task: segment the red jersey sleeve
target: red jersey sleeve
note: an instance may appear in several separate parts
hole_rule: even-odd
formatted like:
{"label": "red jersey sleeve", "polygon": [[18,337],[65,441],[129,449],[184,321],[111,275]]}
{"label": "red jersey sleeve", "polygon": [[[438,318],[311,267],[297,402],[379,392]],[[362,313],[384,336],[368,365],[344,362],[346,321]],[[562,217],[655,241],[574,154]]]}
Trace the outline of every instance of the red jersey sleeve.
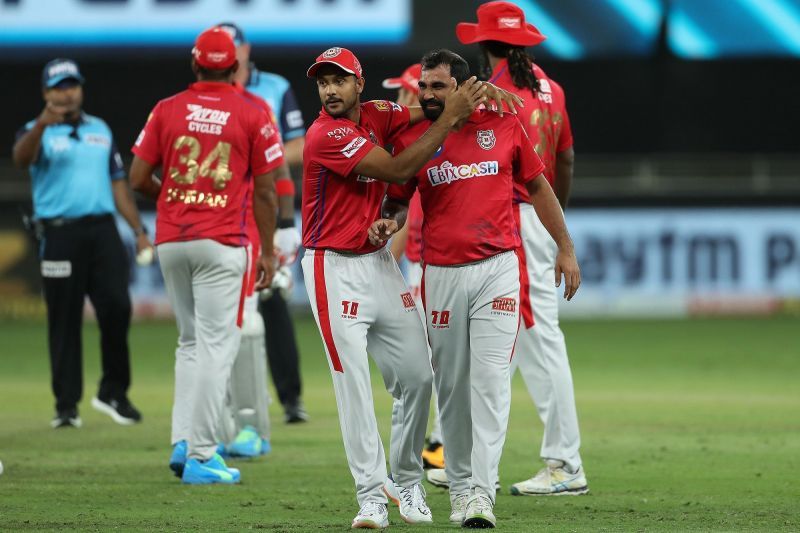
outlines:
{"label": "red jersey sleeve", "polygon": [[517,118],[514,125],[515,153],[514,155],[513,176],[514,181],[524,184],[534,179],[545,170],[545,165],[535,151],[533,146],[524,128]]}
{"label": "red jersey sleeve", "polygon": [[346,177],[350,175],[356,166],[376,145],[356,131],[348,127],[343,127],[335,122],[331,122],[314,131],[313,137],[306,142],[306,150],[304,155],[314,162],[338,175]]}
{"label": "red jersey sleeve", "polygon": [[284,162],[284,152],[283,147],[278,129],[271,117],[271,113],[265,112],[255,114],[256,119],[253,122],[253,130],[251,138],[253,138],[251,158],[251,171],[253,176],[265,174],[280,167]]}
{"label": "red jersey sleeve", "polygon": [[395,137],[404,131],[410,125],[410,112],[408,108],[393,102],[382,100],[375,100],[365,103],[362,109],[378,120],[383,129],[384,137],[391,145],[396,141]]}
{"label": "red jersey sleeve", "polygon": [[160,140],[161,132],[161,116],[163,112],[161,101],[151,112],[145,125],[139,134],[135,143],[131,150],[134,155],[154,166],[160,165],[163,157]]}
{"label": "red jersey sleeve", "polygon": [[557,140],[556,141],[556,153],[561,152],[573,146],[573,138],[570,121],[566,106],[565,94],[562,87],[553,81],[552,83],[554,91],[558,93],[558,100],[560,103],[560,108],[558,111],[561,116],[561,121]]}

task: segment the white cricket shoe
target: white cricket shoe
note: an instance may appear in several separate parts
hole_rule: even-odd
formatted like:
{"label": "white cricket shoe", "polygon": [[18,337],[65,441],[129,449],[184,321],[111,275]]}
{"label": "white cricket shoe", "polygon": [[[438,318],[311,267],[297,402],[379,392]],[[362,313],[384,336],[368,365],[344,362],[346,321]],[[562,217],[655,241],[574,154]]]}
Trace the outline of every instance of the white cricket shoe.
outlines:
{"label": "white cricket shoe", "polygon": [[426,471],[426,475],[428,482],[437,487],[445,488],[449,488],[449,481],[447,477],[445,469],[429,469]]}
{"label": "white cricket shoe", "polygon": [[418,483],[409,488],[403,487],[395,483],[395,486],[399,501],[399,508],[401,517],[405,522],[410,524],[423,523],[430,523],[433,521],[431,511],[425,500],[426,493],[421,483]]}
{"label": "white cricket shoe", "polygon": [[465,517],[461,527],[470,528],[494,528],[496,525],[496,518],[493,512],[493,504],[490,498],[481,490],[476,490],[467,502]]}
{"label": "white cricket shoe", "polygon": [[359,512],[353,520],[351,528],[383,529],[389,526],[388,516],[388,512],[386,504],[370,501],[361,506]]}
{"label": "white cricket shoe", "polygon": [[513,484],[510,489],[511,495],[581,495],[589,492],[588,484],[582,466],[574,473],[569,473],[562,465],[549,465],[542,469],[533,477],[527,480]]}
{"label": "white cricket shoe", "polygon": [[[437,487],[444,488],[449,488],[449,481],[447,477],[445,469],[428,469],[426,472],[426,477],[429,483]],[[498,491],[502,488],[498,479],[495,484],[496,491]]]}
{"label": "white cricket shoe", "polygon": [[397,486],[394,482],[391,476],[389,476],[384,484],[383,488],[383,492],[392,503],[399,506],[400,504],[398,491]]}
{"label": "white cricket shoe", "polygon": [[448,521],[461,524],[464,521],[466,514],[467,503],[470,498],[470,493],[463,493],[451,498],[451,513]]}

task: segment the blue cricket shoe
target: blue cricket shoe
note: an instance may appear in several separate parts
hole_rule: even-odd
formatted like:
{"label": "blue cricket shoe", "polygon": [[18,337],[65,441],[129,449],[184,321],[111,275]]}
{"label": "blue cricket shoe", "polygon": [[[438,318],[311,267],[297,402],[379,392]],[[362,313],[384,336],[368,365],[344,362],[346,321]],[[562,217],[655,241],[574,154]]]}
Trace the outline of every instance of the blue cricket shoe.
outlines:
{"label": "blue cricket shoe", "polygon": [[254,427],[249,425],[240,431],[235,440],[226,448],[229,455],[233,457],[239,457],[252,458],[267,454],[272,450],[268,440],[262,438]]}
{"label": "blue cricket shoe", "polygon": [[203,461],[193,458],[188,459],[185,465],[182,477],[182,482],[186,484],[212,484],[216,483],[229,484],[234,484],[239,483],[241,478],[240,471],[235,468],[228,468],[224,460],[219,454],[215,454],[210,460]]}
{"label": "blue cricket shoe", "polygon": [[187,458],[187,442],[184,440],[174,444],[171,456],[169,462],[169,468],[172,470],[176,477],[182,477]]}

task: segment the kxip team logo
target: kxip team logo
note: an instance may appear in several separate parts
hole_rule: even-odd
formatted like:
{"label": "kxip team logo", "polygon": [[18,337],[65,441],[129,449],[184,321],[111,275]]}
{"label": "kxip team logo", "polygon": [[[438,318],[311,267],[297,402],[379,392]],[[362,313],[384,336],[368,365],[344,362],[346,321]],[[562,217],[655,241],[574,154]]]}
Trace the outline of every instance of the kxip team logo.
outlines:
{"label": "kxip team logo", "polygon": [[496,140],[493,130],[477,130],[477,142],[480,148],[486,150],[490,150],[495,146]]}
{"label": "kxip team logo", "polygon": [[415,310],[415,305],[413,297],[409,291],[405,293],[401,294],[401,299],[403,303],[405,311],[408,312]]}
{"label": "kxip team logo", "polygon": [[322,54],[324,58],[328,59],[336,57],[341,54],[343,48],[339,47],[333,47],[328,49]]}

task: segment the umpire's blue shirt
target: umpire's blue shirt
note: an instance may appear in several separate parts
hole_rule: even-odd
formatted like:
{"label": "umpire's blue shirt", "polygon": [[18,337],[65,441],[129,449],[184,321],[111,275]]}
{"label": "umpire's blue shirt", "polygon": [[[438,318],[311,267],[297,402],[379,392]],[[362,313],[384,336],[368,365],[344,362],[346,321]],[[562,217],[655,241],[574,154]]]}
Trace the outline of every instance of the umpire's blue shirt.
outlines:
{"label": "umpire's blue shirt", "polygon": [[[37,158],[29,168],[32,181],[34,215],[36,219],[71,218],[114,213],[115,209],[111,182],[126,177],[122,162],[109,127],[102,119],[83,113],[78,123],[51,125],[45,128]],[[31,120],[17,135],[17,139],[34,126],[35,120]]]}
{"label": "umpire's blue shirt", "polygon": [[250,68],[250,76],[245,87],[248,91],[261,97],[269,104],[273,111],[281,134],[282,140],[286,142],[305,135],[304,120],[296,99],[288,81],[282,76],[272,73],[260,71],[251,63]]}

